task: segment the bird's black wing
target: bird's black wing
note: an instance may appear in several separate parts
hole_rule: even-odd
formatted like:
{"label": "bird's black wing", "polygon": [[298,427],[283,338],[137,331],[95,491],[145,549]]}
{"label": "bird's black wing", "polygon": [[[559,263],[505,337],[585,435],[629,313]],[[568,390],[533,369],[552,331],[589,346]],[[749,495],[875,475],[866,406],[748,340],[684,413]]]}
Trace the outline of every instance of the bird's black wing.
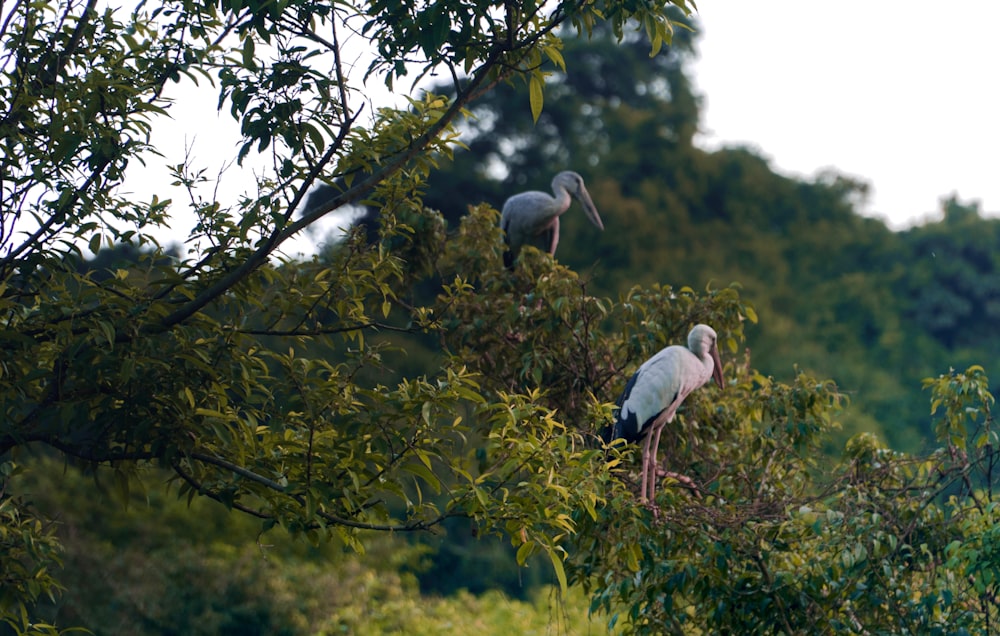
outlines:
{"label": "bird's black wing", "polygon": [[515,255],[510,247],[510,241],[508,233],[509,219],[502,218],[501,223],[501,227],[505,249],[503,253],[503,260],[504,266],[508,269],[512,269],[514,264]]}
{"label": "bird's black wing", "polygon": [[614,415],[615,419],[613,423],[605,427],[602,432],[602,439],[606,445],[617,439],[625,439],[629,442],[635,441],[639,437],[639,433],[635,413],[630,413],[629,417],[624,419],[621,416],[621,409],[624,403],[629,397],[638,377],[637,371],[630,379],[622,393],[616,402],[616,407],[614,411]]}
{"label": "bird's black wing", "polygon": [[504,266],[508,269],[513,269],[514,261],[514,256],[512,251],[509,248],[503,252],[503,260]]}

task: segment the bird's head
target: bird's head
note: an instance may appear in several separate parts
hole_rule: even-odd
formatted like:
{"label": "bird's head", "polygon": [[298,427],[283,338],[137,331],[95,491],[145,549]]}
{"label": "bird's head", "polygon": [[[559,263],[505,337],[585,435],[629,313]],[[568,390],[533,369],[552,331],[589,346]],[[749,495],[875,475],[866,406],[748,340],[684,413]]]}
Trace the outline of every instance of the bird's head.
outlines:
{"label": "bird's head", "polygon": [[718,351],[717,334],[713,328],[704,324],[700,324],[692,328],[688,336],[688,347],[698,358],[703,359],[707,356],[713,361],[712,377],[720,388],[725,388],[721,359]]}
{"label": "bird's head", "polygon": [[564,171],[557,174],[554,178],[552,184],[553,191],[557,192],[561,189],[566,191],[580,202],[585,212],[592,223],[601,230],[604,230],[603,223],[595,206],[585,186],[583,179],[578,173],[571,171]]}

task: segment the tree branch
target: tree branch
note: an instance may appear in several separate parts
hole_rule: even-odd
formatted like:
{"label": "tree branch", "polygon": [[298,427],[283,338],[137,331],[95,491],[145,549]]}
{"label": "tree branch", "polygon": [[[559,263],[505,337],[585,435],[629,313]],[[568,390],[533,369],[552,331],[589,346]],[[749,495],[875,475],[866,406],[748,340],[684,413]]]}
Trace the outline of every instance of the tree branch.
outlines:
{"label": "tree branch", "polygon": [[[374,171],[353,186],[314,209],[305,211],[298,220],[283,228],[279,228],[246,260],[158,323],[148,327],[147,331],[164,331],[192,316],[244,279],[263,264],[271,253],[282,243],[332,210],[354,202],[400,170],[424,149],[461,114],[467,104],[477,96],[478,90],[488,83],[489,72],[495,67],[504,49],[496,47],[479,68],[472,81],[467,85],[465,95],[459,94],[443,115],[405,149],[385,161],[382,169]],[[321,163],[311,172],[310,179],[319,173]],[[293,202],[296,206],[304,195],[303,189]],[[333,145],[328,154],[337,146]]]}
{"label": "tree branch", "polygon": [[[358,521],[338,516],[319,509],[315,514],[326,522],[356,529],[395,532],[406,532],[430,529],[451,517],[464,516],[464,513],[446,513],[428,521],[416,521],[404,524],[381,524]],[[274,481],[224,459],[198,452],[187,454],[192,459],[228,470],[245,478],[287,496],[304,508],[307,504],[302,496],[288,492],[287,488]],[[273,518],[273,516],[232,502],[223,501],[221,497],[209,491],[191,477],[186,475],[178,466],[173,466],[175,470],[202,494],[260,518]],[[310,526],[317,529],[322,526],[316,525]]]}
{"label": "tree branch", "polygon": [[400,327],[375,321],[370,322],[340,327],[336,327],[309,329],[292,329],[288,330],[270,329],[233,329],[238,333],[249,335],[262,336],[296,337],[301,336],[316,336],[336,334],[371,329],[402,333],[417,333],[421,330],[414,328]]}

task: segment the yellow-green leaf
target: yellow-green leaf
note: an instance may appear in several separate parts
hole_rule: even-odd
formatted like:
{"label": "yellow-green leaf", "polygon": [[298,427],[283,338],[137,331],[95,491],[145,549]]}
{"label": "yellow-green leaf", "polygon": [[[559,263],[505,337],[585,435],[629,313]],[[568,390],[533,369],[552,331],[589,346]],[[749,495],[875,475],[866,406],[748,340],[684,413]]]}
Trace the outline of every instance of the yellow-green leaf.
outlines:
{"label": "yellow-green leaf", "polygon": [[544,51],[550,61],[562,70],[565,71],[565,61],[559,49],[553,46],[546,46]]}
{"label": "yellow-green leaf", "polygon": [[656,56],[659,52],[662,47],[663,41],[661,34],[658,31],[653,38],[651,51],[649,55],[651,58]]}
{"label": "yellow-green leaf", "polygon": [[532,554],[535,543],[531,541],[527,541],[518,548],[516,555],[516,560],[519,566],[524,566],[528,558]]}
{"label": "yellow-green leaf", "polygon": [[552,562],[555,573],[560,585],[561,594],[566,594],[568,587],[567,580],[564,568],[560,558],[554,549],[549,548],[547,551]]}
{"label": "yellow-green leaf", "polygon": [[637,546],[631,546],[626,553],[626,566],[633,572],[638,572],[640,568],[638,557],[638,550]]}
{"label": "yellow-green leaf", "polygon": [[537,123],[539,117],[542,111],[544,98],[543,93],[543,83],[540,74],[536,74],[532,75],[529,81],[529,98],[533,121]]}

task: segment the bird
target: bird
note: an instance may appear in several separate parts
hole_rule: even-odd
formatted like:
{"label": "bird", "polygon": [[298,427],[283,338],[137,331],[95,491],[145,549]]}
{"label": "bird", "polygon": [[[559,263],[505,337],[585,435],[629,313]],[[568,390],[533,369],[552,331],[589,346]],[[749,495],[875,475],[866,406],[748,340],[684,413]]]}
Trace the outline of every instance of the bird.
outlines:
{"label": "bird", "polygon": [[[615,421],[604,429],[602,436],[606,445],[620,438],[631,444],[643,439],[641,491],[640,500],[652,504],[655,492],[657,454],[661,432],[665,425],[673,420],[678,408],[689,394],[713,379],[721,389],[725,385],[718,351],[716,331],[708,325],[698,324],[689,331],[686,346],[672,345],[661,350],[643,363],[630,379],[618,400]],[[681,481],[691,483],[686,477],[670,473]]]}
{"label": "bird", "polygon": [[553,196],[541,191],[528,191],[513,195],[504,202],[501,214],[501,224],[508,250],[504,255],[504,263],[507,268],[511,268],[523,245],[532,244],[554,256],[559,240],[559,217],[570,207],[573,196],[579,201],[588,217],[594,225],[603,231],[603,223],[580,175],[572,171],[564,171],[557,174],[552,181]]}

